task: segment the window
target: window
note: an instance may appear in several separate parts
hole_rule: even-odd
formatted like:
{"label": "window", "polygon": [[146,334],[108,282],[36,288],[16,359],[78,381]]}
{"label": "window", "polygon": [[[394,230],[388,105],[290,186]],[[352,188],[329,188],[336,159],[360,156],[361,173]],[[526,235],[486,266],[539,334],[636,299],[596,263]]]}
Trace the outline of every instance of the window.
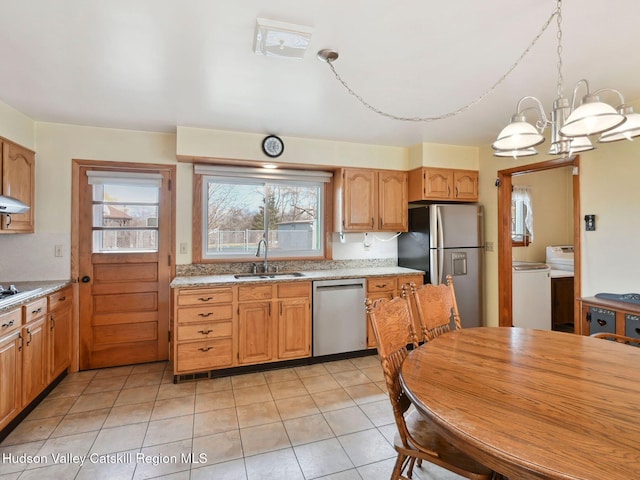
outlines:
{"label": "window", "polygon": [[260,239],[267,237],[269,258],[324,257],[324,183],[330,179],[330,174],[322,172],[288,172],[266,173],[261,169],[255,169],[203,166],[196,166],[195,173],[201,175],[202,233],[202,259],[230,259],[255,258]]}
{"label": "window", "polygon": [[163,175],[104,171],[88,171],[88,182],[93,188],[93,253],[158,252],[158,230],[159,190]]}
{"label": "window", "polygon": [[531,197],[531,187],[522,185],[514,185],[512,193],[511,210],[511,234],[513,246],[526,246],[533,242],[533,211]]}

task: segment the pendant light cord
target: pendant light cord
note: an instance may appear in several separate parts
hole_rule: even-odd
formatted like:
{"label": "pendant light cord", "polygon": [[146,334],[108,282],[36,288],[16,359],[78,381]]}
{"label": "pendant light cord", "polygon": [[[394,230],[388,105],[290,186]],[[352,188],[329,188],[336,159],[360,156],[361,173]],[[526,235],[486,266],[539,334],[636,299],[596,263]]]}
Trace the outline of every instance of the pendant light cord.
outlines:
{"label": "pendant light cord", "polygon": [[562,88],[562,76],[561,72],[562,62],[561,55],[562,47],[561,43],[562,33],[560,26],[561,18],[561,0],[557,0],[557,6],[544,24],[539,32],[524,51],[505,73],[487,90],[471,102],[453,111],[441,115],[429,117],[405,117],[385,112],[373,106],[356,93],[338,73],[333,64],[333,60],[326,61],[338,81],[343,85],[346,90],[368,109],[380,115],[394,120],[416,122],[429,122],[446,119],[457,115],[467,110],[480,102],[500,85],[522,61],[543,34],[548,28],[555,16],[557,18],[558,32],[557,36],[558,40],[558,70],[559,74],[558,83],[558,91],[561,92]]}

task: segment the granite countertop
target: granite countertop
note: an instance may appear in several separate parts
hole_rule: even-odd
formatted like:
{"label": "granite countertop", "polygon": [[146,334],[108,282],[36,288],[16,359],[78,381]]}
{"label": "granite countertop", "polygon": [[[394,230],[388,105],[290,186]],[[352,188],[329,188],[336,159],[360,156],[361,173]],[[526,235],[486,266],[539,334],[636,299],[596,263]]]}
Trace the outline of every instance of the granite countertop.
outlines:
{"label": "granite countertop", "polygon": [[233,285],[253,283],[276,282],[284,282],[318,280],[325,280],[347,278],[390,276],[420,274],[424,274],[423,271],[396,266],[392,267],[354,268],[323,270],[301,271],[304,276],[296,277],[253,278],[251,277],[235,278],[234,274],[193,276],[179,276],[174,278],[170,285],[172,288],[191,287],[199,287],[225,285]]}
{"label": "granite countertop", "polygon": [[24,304],[42,297],[59,290],[71,284],[71,280],[50,280],[46,281],[18,281],[14,282],[4,281],[0,283],[5,289],[14,284],[22,294],[19,294],[14,298],[9,297],[0,301],[0,312],[10,310]]}

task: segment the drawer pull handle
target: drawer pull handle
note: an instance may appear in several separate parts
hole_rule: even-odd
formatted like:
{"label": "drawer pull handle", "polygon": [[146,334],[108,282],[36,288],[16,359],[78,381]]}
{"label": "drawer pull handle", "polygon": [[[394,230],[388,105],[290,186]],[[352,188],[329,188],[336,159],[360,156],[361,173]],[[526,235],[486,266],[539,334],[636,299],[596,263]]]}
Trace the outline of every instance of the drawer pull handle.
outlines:
{"label": "drawer pull handle", "polygon": [[214,347],[203,347],[198,349],[203,352],[207,352]]}
{"label": "drawer pull handle", "polygon": [[11,320],[7,323],[2,324],[2,328],[5,328],[13,326],[14,322],[14,320]]}
{"label": "drawer pull handle", "polygon": [[209,301],[213,299],[213,297],[199,297],[198,300],[204,302],[205,302]]}
{"label": "drawer pull handle", "polygon": [[212,330],[210,329],[206,330],[201,330],[197,332],[200,333],[204,335],[206,335],[212,332]]}
{"label": "drawer pull handle", "polygon": [[199,313],[198,316],[205,317],[207,317],[213,314],[213,312],[208,312],[206,313]]}
{"label": "drawer pull handle", "polygon": [[35,310],[31,310],[33,311],[31,313],[34,315],[40,313],[42,311],[42,307],[39,308]]}
{"label": "drawer pull handle", "polygon": [[27,330],[28,335],[29,337],[27,342],[27,346],[29,346],[31,342],[32,338],[32,335],[30,330]]}
{"label": "drawer pull handle", "polygon": [[57,300],[60,302],[64,301],[66,300],[66,296],[62,296],[64,297],[61,297]]}
{"label": "drawer pull handle", "polygon": [[600,319],[598,319],[597,322],[600,326],[605,326],[607,323],[607,321]]}
{"label": "drawer pull handle", "polygon": [[380,284],[375,287],[379,288],[384,288],[388,285],[386,284]]}

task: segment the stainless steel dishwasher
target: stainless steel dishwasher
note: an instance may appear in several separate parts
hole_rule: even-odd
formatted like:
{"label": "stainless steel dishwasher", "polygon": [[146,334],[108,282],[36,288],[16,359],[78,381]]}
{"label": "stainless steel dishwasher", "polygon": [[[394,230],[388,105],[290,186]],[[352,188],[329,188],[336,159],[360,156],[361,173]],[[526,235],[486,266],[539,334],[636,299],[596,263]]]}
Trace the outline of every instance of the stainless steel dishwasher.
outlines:
{"label": "stainless steel dishwasher", "polygon": [[365,299],[365,278],[356,279],[313,281],[313,356],[318,356],[362,350],[366,349],[366,312],[364,303]]}

